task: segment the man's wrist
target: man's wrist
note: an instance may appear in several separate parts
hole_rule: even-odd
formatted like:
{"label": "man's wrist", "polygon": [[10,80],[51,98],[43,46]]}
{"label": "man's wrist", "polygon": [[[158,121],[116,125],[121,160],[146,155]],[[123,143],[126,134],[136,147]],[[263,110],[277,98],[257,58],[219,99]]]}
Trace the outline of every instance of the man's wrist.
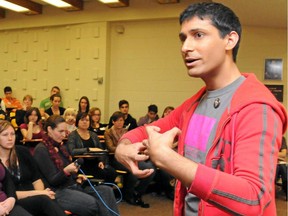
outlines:
{"label": "man's wrist", "polygon": [[161,148],[158,153],[156,152],[151,158],[151,154],[150,157],[150,158],[152,161],[158,168],[163,169],[163,168],[166,169],[166,167],[167,163],[169,167],[169,160],[171,163],[171,158],[172,158],[174,153],[178,154],[170,148]]}
{"label": "man's wrist", "polygon": [[127,144],[132,144],[132,143],[129,139],[125,138],[121,140],[120,140],[118,144],[118,145],[120,144],[129,145]]}

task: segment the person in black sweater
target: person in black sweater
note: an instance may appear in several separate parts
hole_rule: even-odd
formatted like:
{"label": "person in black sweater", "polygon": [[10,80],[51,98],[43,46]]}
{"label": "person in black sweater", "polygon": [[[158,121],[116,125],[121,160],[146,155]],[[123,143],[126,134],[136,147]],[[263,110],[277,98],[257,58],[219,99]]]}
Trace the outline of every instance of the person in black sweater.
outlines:
{"label": "person in black sweater", "polygon": [[65,108],[61,107],[60,106],[62,98],[60,94],[53,94],[50,98],[51,103],[51,107],[46,110],[45,111],[46,115],[44,116],[48,117],[52,115],[60,115],[62,116],[64,114],[65,110]]}
{"label": "person in black sweater", "polygon": [[65,216],[64,209],[63,211],[60,207],[53,199],[55,199],[55,193],[49,189],[45,189],[32,156],[27,148],[23,146],[15,146],[15,132],[13,127],[10,122],[6,121],[0,121],[0,158],[3,164],[6,168],[8,170],[7,175],[10,175],[15,187],[16,192],[17,202],[21,206],[34,216],[42,215],[51,216]]}
{"label": "person in black sweater", "polygon": [[[63,117],[56,115],[52,115],[46,120],[44,128],[46,133],[42,142],[37,145],[34,152],[34,158],[43,176],[47,185],[55,191],[55,197],[57,201],[62,207],[76,215],[87,216],[103,215],[108,216],[112,216],[119,215],[119,213],[115,197],[111,187],[104,185],[100,185],[93,188],[82,183],[86,180],[85,176],[78,176],[79,167],[78,163],[72,162],[71,156],[63,142],[63,140],[66,136],[67,125]],[[101,199],[97,196],[100,195]]]}

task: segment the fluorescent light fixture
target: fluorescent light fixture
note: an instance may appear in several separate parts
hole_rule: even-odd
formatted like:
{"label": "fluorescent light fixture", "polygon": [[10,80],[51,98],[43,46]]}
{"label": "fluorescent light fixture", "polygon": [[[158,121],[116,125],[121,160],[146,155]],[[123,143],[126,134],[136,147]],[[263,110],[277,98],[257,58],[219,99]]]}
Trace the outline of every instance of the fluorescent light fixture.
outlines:
{"label": "fluorescent light fixture", "polygon": [[0,6],[7,9],[12,10],[16,12],[25,12],[29,11],[29,9],[10,2],[4,0],[0,0]]}
{"label": "fluorescent light fixture", "polygon": [[42,5],[39,4],[28,0],[0,0],[0,7],[1,7],[17,12],[24,13],[28,15],[41,14],[42,12]]}
{"label": "fluorescent light fixture", "polygon": [[105,4],[110,7],[128,7],[129,5],[129,0],[97,0]]}
{"label": "fluorescent light fixture", "polygon": [[60,8],[61,8],[67,11],[70,11],[83,10],[83,0],[41,0],[47,3],[57,7]]}
{"label": "fluorescent light fixture", "polygon": [[105,3],[117,3],[120,1],[118,0],[99,0],[100,2]]}
{"label": "fluorescent light fixture", "polygon": [[55,6],[60,8],[71,7],[71,5],[61,0],[41,0],[47,3]]}

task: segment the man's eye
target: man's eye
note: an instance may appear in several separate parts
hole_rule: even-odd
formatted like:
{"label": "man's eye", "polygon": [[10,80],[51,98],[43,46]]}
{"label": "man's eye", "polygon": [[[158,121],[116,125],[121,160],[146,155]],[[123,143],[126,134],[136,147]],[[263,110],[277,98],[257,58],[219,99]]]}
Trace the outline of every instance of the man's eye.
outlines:
{"label": "man's eye", "polygon": [[186,39],[187,38],[186,34],[185,34],[182,32],[180,32],[178,36],[179,36],[180,41],[183,43]]}
{"label": "man's eye", "polygon": [[200,38],[204,36],[204,34],[199,32],[197,32],[197,34],[196,32],[194,36],[197,38]]}
{"label": "man's eye", "polygon": [[186,39],[187,38],[183,36],[179,36],[180,41],[183,43]]}

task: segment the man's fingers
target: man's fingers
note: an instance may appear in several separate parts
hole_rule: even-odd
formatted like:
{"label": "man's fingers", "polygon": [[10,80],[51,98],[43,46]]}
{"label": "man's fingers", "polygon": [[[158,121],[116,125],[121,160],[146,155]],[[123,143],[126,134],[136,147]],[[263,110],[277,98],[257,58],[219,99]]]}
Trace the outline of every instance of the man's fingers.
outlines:
{"label": "man's fingers", "polygon": [[135,157],[135,161],[145,161],[149,159],[149,156],[145,155],[143,151],[143,154],[137,154]]}
{"label": "man's fingers", "polygon": [[156,126],[146,126],[145,128],[148,135],[149,137],[149,133],[150,134],[155,131],[158,132],[160,132],[160,128]]}
{"label": "man's fingers", "polygon": [[172,129],[166,132],[167,133],[171,133],[173,136],[174,138],[177,134],[178,136],[181,132],[181,130],[179,128],[175,127],[172,128]]}
{"label": "man's fingers", "polygon": [[151,175],[154,171],[153,169],[147,169],[141,170],[137,169],[133,170],[132,168],[132,173],[139,178],[145,178]]}

